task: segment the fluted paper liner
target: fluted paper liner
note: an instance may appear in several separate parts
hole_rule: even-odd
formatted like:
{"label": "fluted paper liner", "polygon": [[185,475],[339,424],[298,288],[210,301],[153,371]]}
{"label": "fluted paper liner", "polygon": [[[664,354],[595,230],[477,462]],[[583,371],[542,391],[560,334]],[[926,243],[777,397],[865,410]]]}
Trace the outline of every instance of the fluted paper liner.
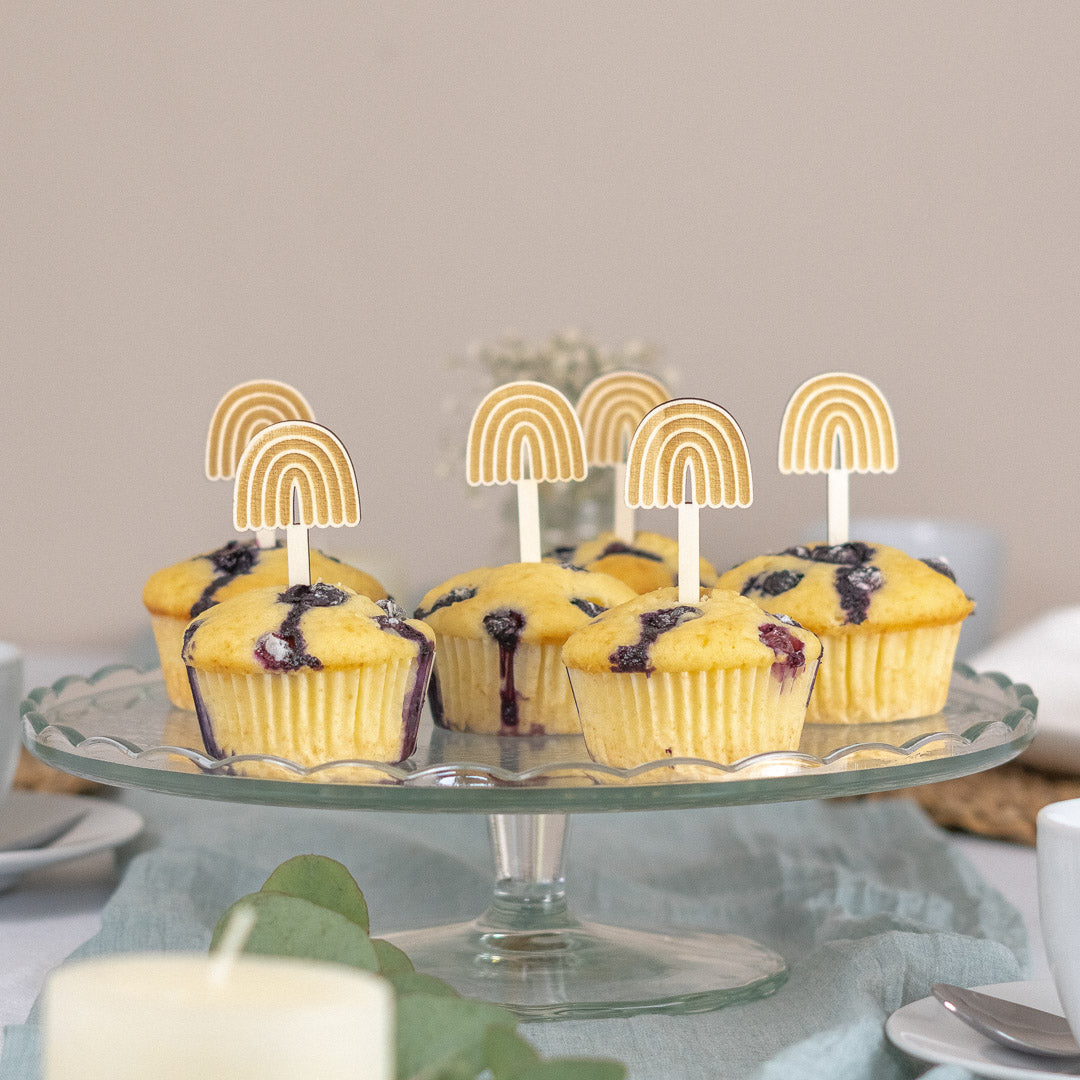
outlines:
{"label": "fluted paper liner", "polygon": [[[568,670],[580,713],[583,733],[591,756],[599,763],[628,769],[645,762],[685,756],[728,764],[765,751],[798,750],[814,664],[810,665],[796,677],[781,681],[772,674],[771,665],[704,671],[607,674]],[[684,766],[679,775],[689,779]]]}
{"label": "fluted paper liner", "polygon": [[475,639],[439,634],[437,642],[437,684],[442,713],[441,722],[451,730],[492,735],[577,734],[581,729],[569,682],[561,658],[561,644],[537,644],[519,642],[510,661],[513,665],[513,684],[517,694],[517,724],[509,727],[501,722],[500,688],[504,683],[500,676],[500,649],[492,639]]}
{"label": "fluted paper liner", "polygon": [[[403,707],[415,687],[419,666],[416,660],[403,659],[357,669],[258,673],[247,675],[199,670],[194,673],[210,724],[211,743],[225,758],[234,754],[271,755],[308,767],[339,760],[400,761],[411,748],[404,745]],[[245,775],[269,775],[264,771],[250,772],[252,763],[240,767]]]}
{"label": "fluted paper liner", "polygon": [[944,707],[948,692],[953,660],[962,624],[958,623],[881,632],[865,631],[843,634],[821,634],[824,658],[807,714],[807,722],[831,724],[900,720],[935,715]]}
{"label": "fluted paper liner", "polygon": [[151,614],[151,625],[157,647],[167,694],[170,701],[179,708],[195,710],[186,665],[182,656],[184,634],[189,620],[172,616]]}

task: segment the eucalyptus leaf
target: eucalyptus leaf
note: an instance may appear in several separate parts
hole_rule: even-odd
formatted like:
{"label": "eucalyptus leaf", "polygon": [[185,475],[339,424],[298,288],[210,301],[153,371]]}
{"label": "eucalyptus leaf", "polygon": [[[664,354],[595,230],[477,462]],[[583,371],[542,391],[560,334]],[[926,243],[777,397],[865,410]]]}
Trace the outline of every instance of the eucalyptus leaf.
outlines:
{"label": "eucalyptus leaf", "polygon": [[275,869],[262,887],[262,891],[278,892],[308,900],[321,907],[337,912],[358,925],[366,932],[370,929],[368,906],[358,884],[344,865],[328,856],[312,855],[297,856],[288,860]]}
{"label": "eucalyptus leaf", "polygon": [[377,971],[379,964],[375,949],[368,934],[357,924],[336,911],[327,909],[303,898],[272,892],[258,892],[243,898],[231,906],[221,918],[214,930],[210,948],[214,951],[235,908],[242,905],[252,907],[256,916],[255,924],[244,946],[243,952],[269,955],[298,957],[339,963],[369,971]]}
{"label": "eucalyptus leaf", "polygon": [[379,973],[387,975],[403,972],[411,972],[415,970],[411,961],[403,951],[390,943],[382,939],[372,939],[372,943],[375,949],[379,964]]}
{"label": "eucalyptus leaf", "polygon": [[[416,993],[398,997],[396,1009],[397,1077],[401,1080],[411,1080],[418,1076],[440,1077],[446,1075],[476,1077],[484,1068],[484,1038],[492,1025],[513,1029],[518,1021],[510,1012],[492,1004],[455,997]],[[455,1071],[451,1073],[439,1072],[452,1067]],[[473,1068],[471,1073],[456,1070]]]}
{"label": "eucalyptus leaf", "polygon": [[433,1065],[409,1077],[408,1080],[476,1080],[482,1070],[477,1064],[476,1055],[472,1053],[465,1053],[448,1061]]}
{"label": "eucalyptus leaf", "polygon": [[383,975],[390,983],[399,997],[411,994],[423,994],[442,997],[460,997],[457,991],[446,982],[428,974],[412,971],[401,971]]}
{"label": "eucalyptus leaf", "polygon": [[324,856],[304,855],[288,860],[271,874],[260,891],[239,899],[223,914],[213,932],[211,951],[219,949],[225,929],[239,906],[253,909],[256,919],[242,951],[334,962],[377,973],[391,984],[395,995],[397,1080],[478,1080],[481,1074],[494,1080],[623,1080],[627,1072],[619,1062],[578,1058],[542,1060],[531,1044],[516,1032],[517,1020],[509,1011],[490,1003],[462,998],[447,982],[415,970],[406,954],[385,940],[369,938],[367,906],[359,887],[343,865]]}
{"label": "eucalyptus leaf", "polygon": [[530,1043],[514,1031],[504,1027],[492,1025],[487,1031],[484,1038],[484,1052],[485,1062],[495,1080],[515,1080],[528,1068],[540,1061],[540,1056]]}

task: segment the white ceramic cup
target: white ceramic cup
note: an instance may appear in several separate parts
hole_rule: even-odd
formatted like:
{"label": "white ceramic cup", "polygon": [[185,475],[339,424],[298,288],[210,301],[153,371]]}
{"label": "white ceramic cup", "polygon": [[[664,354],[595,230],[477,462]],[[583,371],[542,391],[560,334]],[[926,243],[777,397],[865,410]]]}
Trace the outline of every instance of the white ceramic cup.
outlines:
{"label": "white ceramic cup", "polygon": [[1074,1033],[1080,1033],[1080,798],[1046,805],[1037,815],[1037,859],[1039,910],[1042,934],[1048,961],[1065,1014]]}
{"label": "white ceramic cup", "polygon": [[12,784],[20,753],[22,724],[19,709],[23,695],[23,658],[19,648],[9,643],[0,642],[0,804],[6,799]]}
{"label": "white ceramic cup", "polygon": [[958,584],[976,603],[976,611],[963,624],[956,656],[960,661],[979,652],[993,640],[1003,573],[1003,543],[999,534],[991,528],[969,521],[896,517],[854,517],[849,530],[852,538],[876,542],[899,548],[915,558],[944,557],[954,572]]}

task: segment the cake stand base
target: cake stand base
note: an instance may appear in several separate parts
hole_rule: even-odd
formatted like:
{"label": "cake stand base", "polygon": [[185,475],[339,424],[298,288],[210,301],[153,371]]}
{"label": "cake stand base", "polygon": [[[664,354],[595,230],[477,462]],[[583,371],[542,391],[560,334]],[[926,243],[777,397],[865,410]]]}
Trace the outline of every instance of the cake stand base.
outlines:
{"label": "cake stand base", "polygon": [[772,994],[788,977],[784,959],[753,941],[736,935],[699,932],[664,934],[578,921],[567,912],[562,869],[567,831],[566,815],[545,815],[492,815],[489,820],[497,870],[494,899],[485,914],[473,921],[387,935],[387,939],[409,956],[417,970],[443,979],[463,995],[500,1004],[524,1020],[578,1019],[623,1016],[649,1012],[681,1014],[703,1012]]}
{"label": "cake stand base", "polygon": [[786,980],[788,970],[782,958],[750,940],[735,935],[696,933],[673,936],[589,923],[577,923],[541,931],[516,932],[493,926],[487,916],[472,922],[388,935],[389,941],[406,952],[418,970],[444,980],[464,996],[498,1003],[524,1020],[587,1019],[649,1013],[691,1014],[770,995]]}

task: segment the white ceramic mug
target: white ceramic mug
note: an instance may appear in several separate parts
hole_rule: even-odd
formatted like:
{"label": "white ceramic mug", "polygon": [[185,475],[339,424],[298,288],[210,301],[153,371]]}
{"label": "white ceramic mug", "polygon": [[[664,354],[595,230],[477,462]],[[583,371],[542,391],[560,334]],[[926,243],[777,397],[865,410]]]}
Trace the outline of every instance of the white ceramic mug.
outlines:
{"label": "white ceramic mug", "polygon": [[12,644],[0,642],[0,804],[6,799],[13,780],[20,753],[22,724],[19,709],[23,694],[23,659],[20,650]]}
{"label": "white ceramic mug", "polygon": [[964,660],[985,648],[993,640],[1002,580],[1004,558],[1003,543],[999,534],[991,528],[969,521],[892,517],[854,517],[850,529],[851,538],[877,542],[899,548],[915,558],[944,557],[956,575],[957,584],[976,601],[976,612],[963,623],[956,658]]}
{"label": "white ceramic mug", "polygon": [[1074,1033],[1080,1032],[1080,798],[1046,805],[1037,815],[1037,861],[1040,922],[1048,961],[1065,1014]]}

